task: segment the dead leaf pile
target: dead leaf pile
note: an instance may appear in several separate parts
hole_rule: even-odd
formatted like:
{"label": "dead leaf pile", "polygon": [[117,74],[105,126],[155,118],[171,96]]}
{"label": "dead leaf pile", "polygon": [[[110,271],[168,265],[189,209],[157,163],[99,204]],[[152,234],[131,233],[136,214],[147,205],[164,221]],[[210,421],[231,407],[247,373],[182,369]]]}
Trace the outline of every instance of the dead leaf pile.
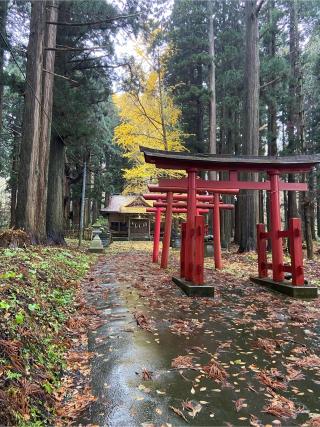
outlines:
{"label": "dead leaf pile", "polygon": [[153,329],[151,322],[145,315],[145,314],[140,311],[138,311],[134,313],[134,317],[139,327],[148,331],[152,333]]}
{"label": "dead leaf pile", "polygon": [[284,378],[280,373],[279,371],[275,369],[271,369],[269,373],[267,370],[260,371],[257,375],[258,380],[266,386],[274,390],[278,389],[281,390],[286,390],[287,387],[285,383],[283,382]]}
{"label": "dead leaf pile", "polygon": [[189,356],[178,356],[172,360],[171,364],[172,368],[185,369],[192,368],[194,367],[193,362],[193,357]]}
{"label": "dead leaf pile", "polygon": [[264,411],[277,417],[284,418],[295,418],[301,412],[301,408],[296,408],[295,403],[290,400],[278,394],[271,390],[269,390],[269,393],[272,397],[268,404],[264,407]]}
{"label": "dead leaf pile", "polygon": [[212,379],[220,383],[225,383],[228,376],[227,372],[225,370],[218,362],[213,359],[212,359],[208,365],[202,367],[203,371]]}
{"label": "dead leaf pile", "polygon": [[255,346],[260,348],[264,350],[267,354],[272,355],[276,349],[277,345],[277,343],[275,340],[264,338],[266,339],[260,338],[258,338],[255,344]]}

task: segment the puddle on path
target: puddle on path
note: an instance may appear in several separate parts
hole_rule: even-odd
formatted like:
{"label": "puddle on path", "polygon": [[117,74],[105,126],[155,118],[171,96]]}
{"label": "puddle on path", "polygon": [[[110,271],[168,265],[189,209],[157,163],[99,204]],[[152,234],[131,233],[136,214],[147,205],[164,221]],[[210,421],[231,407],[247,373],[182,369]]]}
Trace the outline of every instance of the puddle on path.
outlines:
{"label": "puddle on path", "polygon": [[[256,378],[257,370],[277,368],[282,375],[286,375],[285,365],[291,363],[292,354],[304,358],[304,353],[291,353],[296,347],[315,352],[319,349],[319,322],[302,323],[299,327],[289,316],[296,304],[305,304],[309,310],[320,310],[315,303],[296,302],[279,294],[273,294],[249,283],[235,286],[231,279],[217,283],[218,299],[190,299],[180,292],[156,266],[150,266],[147,254],[140,254],[125,267],[130,270],[130,277],[120,276],[114,267],[109,267],[107,262],[101,274],[105,282],[104,287],[109,290],[107,303],[90,294],[91,301],[108,319],[107,323],[89,335],[89,350],[96,354],[92,366],[92,390],[97,399],[78,420],[77,424],[88,425],[132,427],[145,424],[182,426],[189,424],[173,412],[170,405],[182,411],[182,401],[192,401],[195,407],[201,401],[201,410],[193,419],[184,411],[190,426],[250,425],[251,413],[265,425],[281,418],[263,412],[268,400],[266,387]],[[302,425],[310,416],[305,412],[320,413],[319,366],[311,369],[302,369],[305,379],[297,381],[290,381],[286,391],[275,391],[293,401],[303,412],[295,418],[281,419],[282,425]],[[218,355],[218,359],[228,374],[228,383],[225,387],[204,376],[197,380],[200,374],[198,370],[179,370],[171,368],[172,358],[191,353],[195,365],[207,365],[211,359],[208,353],[199,352],[199,348]],[[194,327],[191,335],[177,335],[171,332],[172,319],[186,320]],[[134,311],[141,311],[154,322],[155,329],[152,333],[138,327],[133,315]],[[270,355],[254,345],[258,338],[271,338],[281,343]],[[140,374],[144,368],[153,373],[152,380],[143,382]],[[236,412],[235,401],[243,397],[246,406]],[[120,266],[126,259],[120,255],[117,260],[113,259]],[[147,265],[151,272],[146,273]]]}

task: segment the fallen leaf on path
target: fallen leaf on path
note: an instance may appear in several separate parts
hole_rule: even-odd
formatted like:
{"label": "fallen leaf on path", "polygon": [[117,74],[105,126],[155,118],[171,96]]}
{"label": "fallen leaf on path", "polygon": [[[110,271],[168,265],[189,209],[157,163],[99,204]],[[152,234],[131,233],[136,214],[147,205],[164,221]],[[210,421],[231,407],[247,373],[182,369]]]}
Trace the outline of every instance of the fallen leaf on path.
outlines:
{"label": "fallen leaf on path", "polygon": [[183,402],[182,405],[185,410],[188,411],[189,415],[193,418],[201,411],[202,407],[202,405],[200,404],[196,404],[196,405],[191,402],[192,401],[186,401],[188,402]]}
{"label": "fallen leaf on path", "polygon": [[172,406],[169,406],[170,409],[177,415],[181,417],[188,423],[189,423],[189,422],[181,410],[179,410],[179,409]]}
{"label": "fallen leaf on path", "polygon": [[178,356],[172,360],[171,365],[174,368],[184,369],[189,368],[193,368],[193,358],[190,356]]}
{"label": "fallen leaf on path", "polygon": [[264,407],[263,411],[271,414],[278,417],[285,418],[296,418],[297,414],[301,412],[301,408],[296,408],[294,402],[278,394],[271,390],[269,392],[272,398],[268,405]]}
{"label": "fallen leaf on path", "polygon": [[203,371],[211,378],[216,381],[223,383],[225,382],[228,375],[227,373],[218,362],[213,359],[212,359],[210,363],[207,365],[203,367]]}
{"label": "fallen leaf on path", "polygon": [[244,398],[240,398],[235,401],[234,400],[235,406],[235,408],[238,413],[243,407],[247,407],[247,404],[245,403],[246,399]]}
{"label": "fallen leaf on path", "polygon": [[259,381],[268,387],[275,390],[277,389],[282,390],[286,390],[287,387],[286,384],[281,381],[272,378],[272,377],[268,371],[264,370],[257,374],[257,377]]}
{"label": "fallen leaf on path", "polygon": [[151,380],[152,379],[152,375],[153,373],[144,368],[142,371],[142,379],[145,381]]}
{"label": "fallen leaf on path", "polygon": [[150,332],[154,330],[153,329],[151,325],[150,320],[146,318],[146,316],[140,311],[134,313],[134,317],[139,327],[146,330]]}

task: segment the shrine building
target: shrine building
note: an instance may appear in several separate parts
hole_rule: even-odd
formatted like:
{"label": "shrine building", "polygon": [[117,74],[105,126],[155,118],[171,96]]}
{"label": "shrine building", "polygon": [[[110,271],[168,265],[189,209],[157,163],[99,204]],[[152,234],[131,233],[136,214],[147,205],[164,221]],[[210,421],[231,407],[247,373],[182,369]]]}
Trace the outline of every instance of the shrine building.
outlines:
{"label": "shrine building", "polygon": [[144,200],[142,196],[138,195],[130,195],[126,196],[122,195],[111,195],[109,201],[108,206],[100,210],[101,215],[107,218],[109,222],[109,225],[113,240],[150,240],[153,227],[153,215],[146,212],[146,209],[152,207],[152,203]]}

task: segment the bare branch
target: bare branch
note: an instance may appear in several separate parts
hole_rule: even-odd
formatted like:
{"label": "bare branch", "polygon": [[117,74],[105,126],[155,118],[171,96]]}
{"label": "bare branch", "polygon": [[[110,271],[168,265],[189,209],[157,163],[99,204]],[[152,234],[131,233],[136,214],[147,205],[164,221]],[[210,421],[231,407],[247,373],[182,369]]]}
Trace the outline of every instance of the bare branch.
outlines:
{"label": "bare branch", "polygon": [[80,26],[91,26],[104,24],[123,19],[126,19],[132,17],[138,16],[140,14],[134,13],[136,14],[122,15],[111,18],[105,18],[107,19],[91,22],[78,23],[72,22],[65,22],[51,21],[47,21],[46,24],[54,25],[69,26],[73,27],[75,26],[79,27]]}
{"label": "bare branch", "polygon": [[65,76],[60,75],[50,71],[43,68],[43,71],[47,73],[66,80],[76,84],[78,85],[80,84],[79,82],[69,78]]}
{"label": "bare branch", "polygon": [[46,47],[45,50],[48,51],[58,51],[56,52],[63,51],[76,51],[74,52],[81,51],[91,51],[104,49],[108,49],[110,47],[108,46],[102,46],[83,48],[76,48],[68,46],[65,46],[61,47],[52,48]]}
{"label": "bare branch", "polygon": [[278,77],[260,86],[260,90],[262,90],[266,88],[267,86],[271,85],[276,82],[280,80],[280,78],[281,80],[283,76],[278,76]]}
{"label": "bare branch", "polygon": [[[92,66],[76,66],[72,69],[77,70],[96,69],[111,68],[113,68],[112,69],[129,66],[129,64],[128,63],[125,63],[121,64],[117,64],[113,65],[109,64],[104,64]],[[85,60],[84,61],[85,63]]]}
{"label": "bare branch", "polygon": [[257,5],[256,8],[255,13],[257,17],[259,13],[265,1],[266,0],[260,0]]}
{"label": "bare branch", "polygon": [[259,132],[267,128],[268,126],[268,124],[264,124],[260,127],[259,128]]}

